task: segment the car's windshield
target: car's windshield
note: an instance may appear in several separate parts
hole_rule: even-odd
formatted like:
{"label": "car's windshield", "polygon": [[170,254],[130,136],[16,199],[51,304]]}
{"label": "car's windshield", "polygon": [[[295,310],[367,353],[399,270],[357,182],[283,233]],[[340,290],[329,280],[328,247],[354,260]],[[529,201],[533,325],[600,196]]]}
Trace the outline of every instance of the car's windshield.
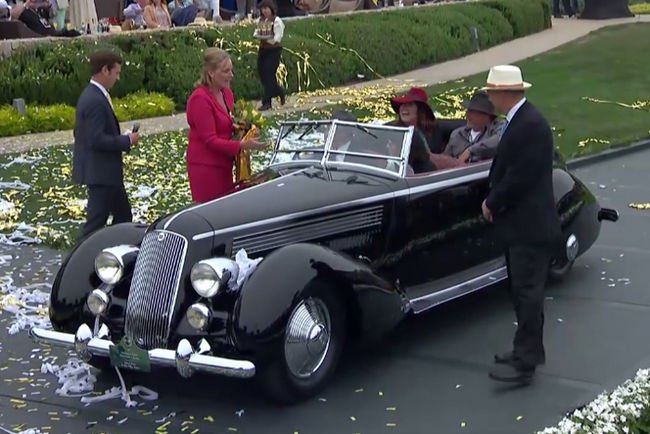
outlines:
{"label": "car's windshield", "polygon": [[405,158],[404,147],[409,135],[407,129],[401,128],[388,127],[381,125],[360,124],[354,123],[335,123],[330,139],[331,140],[325,162],[341,162],[364,165],[390,171],[397,174],[401,172],[403,162]]}
{"label": "car's windshield", "polygon": [[270,163],[275,164],[295,160],[302,160],[321,161],[324,154],[324,149],[328,133],[332,123],[331,121],[317,121],[315,122],[294,122],[282,124],[277,139],[275,151]]}
{"label": "car's windshield", "polygon": [[291,161],[305,161],[321,163],[330,166],[345,164],[361,165],[378,169],[399,175],[404,173],[408,156],[408,148],[412,135],[412,129],[375,124],[367,124],[337,121],[309,121],[282,124],[279,133],[274,154],[271,160],[271,164],[285,163]]}

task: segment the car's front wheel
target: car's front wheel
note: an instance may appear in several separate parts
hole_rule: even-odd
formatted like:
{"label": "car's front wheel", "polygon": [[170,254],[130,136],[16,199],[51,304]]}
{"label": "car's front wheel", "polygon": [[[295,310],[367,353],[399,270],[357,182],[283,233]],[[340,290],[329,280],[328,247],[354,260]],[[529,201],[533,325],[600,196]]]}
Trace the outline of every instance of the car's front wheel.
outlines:
{"label": "car's front wheel", "polygon": [[289,317],[285,330],[282,349],[278,360],[274,360],[261,370],[260,375],[262,384],[266,392],[273,400],[286,404],[293,403],[311,397],[324,387],[337,367],[346,338],[347,321],[345,305],[340,297],[326,285],[315,284],[297,301]]}

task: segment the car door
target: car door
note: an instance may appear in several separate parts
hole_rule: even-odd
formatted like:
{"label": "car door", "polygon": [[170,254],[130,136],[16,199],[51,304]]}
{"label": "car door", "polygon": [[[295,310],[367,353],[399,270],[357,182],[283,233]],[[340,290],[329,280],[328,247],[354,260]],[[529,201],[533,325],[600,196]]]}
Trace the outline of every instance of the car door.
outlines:
{"label": "car door", "polygon": [[404,253],[398,266],[399,281],[410,298],[417,298],[448,289],[486,274],[499,266],[500,254],[494,235],[494,228],[482,217],[481,204],[488,192],[487,178],[490,164],[483,163],[407,179],[409,194],[402,203],[403,229],[404,239],[401,248]]}

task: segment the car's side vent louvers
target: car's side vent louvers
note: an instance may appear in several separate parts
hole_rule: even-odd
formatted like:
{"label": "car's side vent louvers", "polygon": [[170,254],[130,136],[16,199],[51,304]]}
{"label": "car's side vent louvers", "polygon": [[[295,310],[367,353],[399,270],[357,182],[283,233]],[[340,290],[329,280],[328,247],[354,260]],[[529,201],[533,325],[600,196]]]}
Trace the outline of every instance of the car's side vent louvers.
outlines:
{"label": "car's side vent louvers", "polygon": [[240,236],[233,238],[232,251],[233,258],[242,247],[248,254],[275,249],[290,244],[316,240],[339,235],[345,235],[365,230],[371,230],[381,227],[383,216],[383,205],[379,205],[355,210],[346,211],[331,215],[322,216],[301,221],[288,223],[277,228]]}

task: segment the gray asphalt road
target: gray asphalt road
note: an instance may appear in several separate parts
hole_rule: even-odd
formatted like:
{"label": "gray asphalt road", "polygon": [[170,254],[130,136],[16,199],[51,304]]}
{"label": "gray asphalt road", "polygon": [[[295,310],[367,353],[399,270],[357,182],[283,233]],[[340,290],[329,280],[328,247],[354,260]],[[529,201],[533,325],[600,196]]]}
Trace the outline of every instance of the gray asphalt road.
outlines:
{"label": "gray asphalt road", "polygon": [[[0,314],[0,426],[13,431],[35,427],[53,433],[145,433],[149,432],[310,434],[331,433],[482,433],[529,433],[556,423],[564,413],[595,398],[603,389],[611,389],[633,375],[638,368],[650,366],[650,347],[647,342],[647,331],[650,327],[650,293],[647,289],[647,265],[650,261],[650,212],[628,208],[630,202],[650,202],[650,187],[647,182],[650,150],[583,167],[575,172],[594,190],[602,205],[619,209],[621,217],[618,223],[605,222],[598,243],[578,261],[568,281],[548,289],[546,305],[546,329],[547,362],[532,385],[524,388],[505,387],[488,379],[494,351],[508,350],[514,327],[514,317],[502,286],[497,286],[406,322],[373,348],[349,354],[332,385],[317,398],[293,407],[276,407],[264,401],[254,383],[201,376],[184,382],[174,373],[127,379],[130,384],[146,385],[159,393],[159,399],[136,407],[126,409],[123,402],[116,399],[84,406],[78,398],[56,396],[56,376],[39,372],[45,351],[37,351],[25,332],[9,336],[6,329],[16,318],[6,313]],[[17,249],[18,256],[0,267],[0,274],[13,275],[18,286],[51,279],[53,253],[42,249],[37,260],[33,248]],[[119,384],[115,375],[101,375],[94,390],[101,392]],[[66,361],[65,353],[54,351],[59,363]],[[2,248],[0,256],[15,254],[12,250]]]}

